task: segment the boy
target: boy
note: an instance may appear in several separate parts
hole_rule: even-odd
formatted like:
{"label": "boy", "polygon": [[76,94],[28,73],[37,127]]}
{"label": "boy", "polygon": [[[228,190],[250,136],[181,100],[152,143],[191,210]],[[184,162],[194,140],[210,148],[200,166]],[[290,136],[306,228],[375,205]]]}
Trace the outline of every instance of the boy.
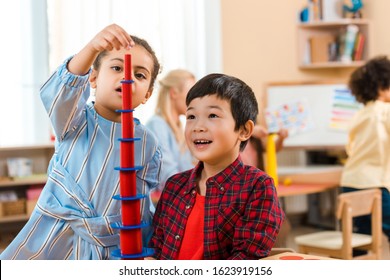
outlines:
{"label": "boy", "polygon": [[153,219],[154,232],[150,244],[155,250],[154,258],[159,259],[259,259],[268,255],[274,243],[284,216],[276,194],[272,179],[264,172],[254,167],[244,165],[238,154],[245,146],[252,133],[258,112],[258,105],[254,94],[250,87],[237,78],[221,74],[210,74],[198,81],[190,90],[186,99],[187,106],[185,135],[187,144],[192,153],[199,161],[195,168],[172,176],[168,180],[162,194]]}

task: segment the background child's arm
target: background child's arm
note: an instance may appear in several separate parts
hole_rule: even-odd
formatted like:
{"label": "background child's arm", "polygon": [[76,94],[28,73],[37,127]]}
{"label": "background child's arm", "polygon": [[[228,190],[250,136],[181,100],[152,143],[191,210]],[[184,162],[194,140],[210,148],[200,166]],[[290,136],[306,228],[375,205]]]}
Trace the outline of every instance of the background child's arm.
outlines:
{"label": "background child's arm", "polygon": [[283,128],[279,130],[277,134],[278,136],[275,143],[275,147],[277,152],[281,150],[283,147],[284,140],[288,137],[288,130]]}
{"label": "background child's arm", "polygon": [[[254,126],[252,137],[259,139],[264,143],[265,141],[264,139],[266,138],[268,134],[268,130],[264,127],[260,125],[255,125],[255,128]],[[278,136],[275,143],[275,147],[277,152],[281,150],[283,147],[284,140],[288,137],[288,130],[283,128],[277,132],[277,134]],[[263,147],[265,148],[264,145],[263,143]]]}
{"label": "background child's arm", "polygon": [[267,137],[268,133],[268,130],[264,127],[260,125],[255,125],[253,131],[252,136],[259,139],[263,139],[263,138]]}

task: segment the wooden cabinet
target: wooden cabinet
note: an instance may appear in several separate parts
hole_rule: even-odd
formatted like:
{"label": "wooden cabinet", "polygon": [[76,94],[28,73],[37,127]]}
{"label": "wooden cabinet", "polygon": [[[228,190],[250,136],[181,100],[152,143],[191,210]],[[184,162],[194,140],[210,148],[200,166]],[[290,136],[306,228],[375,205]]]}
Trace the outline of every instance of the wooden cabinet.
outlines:
{"label": "wooden cabinet", "polygon": [[[47,179],[47,170],[49,162],[54,152],[54,146],[51,142],[47,144],[26,146],[0,147],[0,194],[16,193],[18,197],[17,201],[0,201],[0,251],[7,245],[20,230],[25,223],[29,219],[28,208],[34,206],[35,200],[28,200],[27,193],[37,187],[43,187]],[[27,159],[31,164],[31,175],[20,177],[10,177],[7,162],[11,159],[21,159],[19,158]]]}
{"label": "wooden cabinet", "polygon": [[[343,19],[335,21],[316,21],[305,23],[299,23],[297,28],[298,46],[298,64],[300,69],[330,68],[357,67],[363,65],[369,57],[369,21],[366,19]],[[345,36],[347,28],[352,25],[356,27],[362,38],[356,37],[355,42],[359,40],[364,40],[361,44],[361,52],[356,61],[354,58],[354,51],[358,49],[358,44],[354,44],[353,48],[352,61],[342,61],[341,57],[345,47],[345,40],[341,39]]]}

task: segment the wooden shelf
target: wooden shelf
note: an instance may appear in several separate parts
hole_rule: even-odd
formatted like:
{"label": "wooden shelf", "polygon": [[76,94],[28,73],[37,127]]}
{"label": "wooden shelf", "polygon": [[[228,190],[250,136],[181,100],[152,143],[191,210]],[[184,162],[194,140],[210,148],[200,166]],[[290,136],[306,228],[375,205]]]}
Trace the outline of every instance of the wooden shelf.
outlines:
{"label": "wooden shelf", "polygon": [[[0,146],[0,191],[4,191],[5,189],[14,191],[20,193],[27,191],[30,186],[39,186],[45,184],[47,180],[47,169],[51,158],[54,152],[54,143],[41,143],[36,145],[4,146]],[[30,158],[32,162],[32,171],[33,175],[25,177],[19,177],[11,178],[8,176],[7,163],[7,158],[16,158],[19,157]],[[0,217],[0,233],[6,232],[12,228],[13,231],[18,231],[28,219],[30,215],[24,214],[14,215]]]}
{"label": "wooden shelf", "polygon": [[47,175],[45,174],[34,174],[34,175],[26,177],[17,178],[13,178],[5,177],[0,178],[0,188],[5,187],[19,186],[30,185],[41,184],[45,184],[47,180]]}
{"label": "wooden shelf", "polygon": [[26,145],[8,146],[0,146],[0,152],[13,151],[18,151],[16,152],[27,150],[42,150],[46,149],[53,150],[54,148],[54,144],[50,142],[51,143],[44,143],[33,145]]}
{"label": "wooden shelf", "polygon": [[352,68],[359,67],[363,65],[364,65],[365,61],[353,61],[349,63],[340,62],[336,61],[338,62],[332,62],[316,63],[306,64],[302,64],[298,67],[301,69],[314,69],[333,68]]}
{"label": "wooden shelf", "polygon": [[[369,57],[369,20],[365,19],[342,19],[335,21],[315,21],[304,23],[298,23],[297,28],[298,56],[298,68],[304,70],[318,69],[347,68],[354,68],[362,66],[366,62]],[[325,52],[329,49],[326,47],[326,43],[322,43],[320,50],[317,43],[316,46],[315,50],[317,51],[315,57],[317,57],[318,61],[325,61],[312,63],[313,59],[312,55],[314,55],[313,49],[313,39],[322,40],[335,42],[340,33],[346,29],[348,25],[356,25],[365,39],[361,60],[348,62],[334,61],[326,62],[326,56]],[[317,54],[325,54],[320,56],[320,59]]]}
{"label": "wooden shelf", "polygon": [[322,27],[336,27],[345,26],[350,24],[361,25],[367,25],[369,24],[369,20],[365,19],[339,19],[341,20],[333,21],[315,21],[304,23],[300,23],[298,24],[298,28],[306,28],[308,29]]}
{"label": "wooden shelf", "polygon": [[22,215],[13,215],[2,217],[0,217],[0,224],[3,224],[13,222],[24,222],[28,220],[29,218],[29,216],[25,214],[20,214]]}

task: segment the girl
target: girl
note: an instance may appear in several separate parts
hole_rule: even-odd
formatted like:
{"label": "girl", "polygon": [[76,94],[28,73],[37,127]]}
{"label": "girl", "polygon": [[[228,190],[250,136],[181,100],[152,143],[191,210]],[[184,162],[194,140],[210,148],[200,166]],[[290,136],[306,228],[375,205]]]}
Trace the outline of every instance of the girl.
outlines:
{"label": "girl", "polygon": [[[41,88],[41,97],[52,123],[56,138],[55,152],[48,169],[48,179],[30,219],[18,235],[0,256],[1,259],[110,259],[112,250],[119,248],[119,233],[112,228],[110,224],[120,222],[120,202],[111,198],[119,193],[119,172],[113,168],[120,165],[119,139],[121,136],[121,114],[116,111],[122,108],[121,82],[124,78],[124,55],[129,52],[132,56],[133,78],[134,82],[132,99],[134,108],[148,100],[152,93],[153,85],[160,68],[157,58],[147,42],[136,37],[131,37],[119,26],[114,24],[105,28],[94,37],[79,53],[65,61]],[[145,167],[137,173],[137,193],[146,195],[150,189],[157,186],[161,156],[156,140],[139,122],[135,121],[135,137],[140,137],[141,141],[135,141],[135,164]],[[150,221],[149,200],[141,201],[141,216],[144,221]],[[143,230],[143,243],[147,244],[151,229],[147,228]],[[95,90],[95,101],[88,104],[87,100],[90,95],[90,87]]]}

